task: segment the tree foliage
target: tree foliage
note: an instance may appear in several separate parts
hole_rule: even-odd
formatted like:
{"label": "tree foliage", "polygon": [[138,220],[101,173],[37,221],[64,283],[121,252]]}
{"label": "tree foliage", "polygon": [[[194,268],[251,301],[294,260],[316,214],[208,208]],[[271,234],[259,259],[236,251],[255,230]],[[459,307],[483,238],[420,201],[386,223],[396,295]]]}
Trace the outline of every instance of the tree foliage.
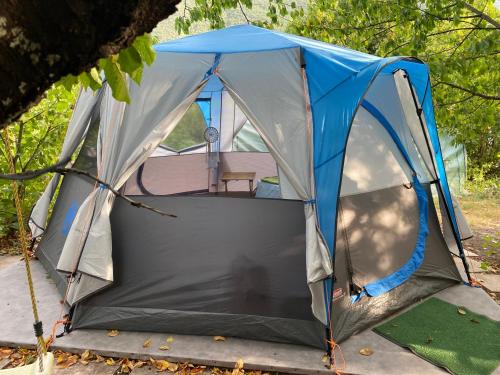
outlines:
{"label": "tree foliage", "polygon": [[498,177],[500,170],[500,40],[499,12],[494,6],[493,1],[477,1],[472,5],[463,1],[421,0],[374,1],[364,0],[316,0],[311,2],[305,15],[293,15],[288,28],[290,32],[333,43],[380,56],[406,55],[417,57],[429,64],[438,126],[454,137],[456,142],[465,144],[468,153],[470,171]]}
{"label": "tree foliage", "polygon": [[[76,96],[76,88],[68,92],[63,86],[56,86],[47,91],[40,103],[21,116],[19,120],[11,125],[10,130],[11,143],[14,165],[17,172],[42,168],[48,165],[55,163],[60,152]],[[13,199],[11,182],[6,180],[0,180],[0,236],[8,235],[17,230],[16,212]],[[41,178],[24,181],[19,184],[19,190],[23,204],[23,210],[26,217],[50,179],[51,175],[46,175]],[[4,134],[0,134],[0,170],[5,171],[9,170],[7,162]]]}
{"label": "tree foliage", "polygon": [[88,71],[84,71],[77,76],[70,74],[62,78],[58,83],[63,86],[70,92],[74,86],[81,84],[84,88],[90,88],[95,91],[100,88],[103,82],[101,77],[104,77],[111,89],[114,98],[119,101],[130,102],[126,74],[139,85],[145,65],[151,65],[154,61],[156,54],[152,47],[153,43],[153,39],[149,34],[145,34],[136,38],[130,47],[121,50],[118,54],[112,55],[106,58],[99,59],[97,67],[93,67]]}

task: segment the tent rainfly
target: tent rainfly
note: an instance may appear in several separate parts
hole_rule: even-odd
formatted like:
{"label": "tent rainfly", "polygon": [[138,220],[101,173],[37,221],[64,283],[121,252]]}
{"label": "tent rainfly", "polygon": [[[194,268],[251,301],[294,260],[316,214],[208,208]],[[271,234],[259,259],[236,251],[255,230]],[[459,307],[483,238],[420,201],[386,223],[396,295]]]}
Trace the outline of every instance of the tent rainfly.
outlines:
{"label": "tent rainfly", "polygon": [[[30,223],[33,236],[43,235],[36,252],[71,308],[71,328],[139,330],[204,335],[222,335],[325,347],[330,332],[338,342],[427,295],[462,281],[452,256],[460,257],[468,274],[460,234],[466,227],[450,194],[435,122],[428,67],[416,58],[400,57],[381,58],[337,46],[244,24],[156,45],[157,60],[144,70],[141,84],[129,83],[131,104],[115,101],[106,83],[97,94],[84,89],[78,98],[59,160],[74,160],[68,164],[90,173],[134,199],[176,214],[177,218],[164,217],[118,200],[108,188],[85,176],[73,174],[55,175],[31,213]],[[49,221],[48,208],[57,189],[58,195]],[[432,191],[439,197],[439,209],[434,206]]]}

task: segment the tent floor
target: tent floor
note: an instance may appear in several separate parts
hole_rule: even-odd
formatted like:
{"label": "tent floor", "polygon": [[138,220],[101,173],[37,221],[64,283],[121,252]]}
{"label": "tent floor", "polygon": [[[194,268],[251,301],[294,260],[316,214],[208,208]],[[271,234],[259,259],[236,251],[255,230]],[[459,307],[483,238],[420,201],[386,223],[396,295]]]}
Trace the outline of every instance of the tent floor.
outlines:
{"label": "tent floor", "polygon": [[[245,363],[245,368],[288,373],[313,374],[331,374],[322,361],[323,352],[314,348],[230,338],[222,342],[215,342],[212,337],[175,335],[169,351],[159,351],[158,347],[165,344],[166,334],[135,332],[122,332],[116,337],[112,338],[107,336],[105,331],[91,330],[78,330],[57,340],[51,348],[75,352],[82,352],[88,349],[102,355],[135,358],[164,358],[168,360],[232,368],[236,360],[243,359]],[[345,374],[445,374],[446,372],[376,334],[370,329],[352,337],[340,345],[347,363]],[[34,347],[32,323],[32,315],[25,276],[23,262],[16,261],[4,268],[0,268],[0,346],[25,347]],[[472,310],[496,320],[500,320],[500,308],[483,290],[459,285],[440,292],[434,296],[449,302],[464,306]],[[59,314],[61,297],[40,263],[33,260],[32,269],[41,318],[45,324],[46,336]],[[367,357],[359,355],[359,350],[365,347],[374,348],[374,355]],[[148,349],[142,346],[148,338],[152,338],[152,345]],[[500,366],[494,373],[500,374]]]}

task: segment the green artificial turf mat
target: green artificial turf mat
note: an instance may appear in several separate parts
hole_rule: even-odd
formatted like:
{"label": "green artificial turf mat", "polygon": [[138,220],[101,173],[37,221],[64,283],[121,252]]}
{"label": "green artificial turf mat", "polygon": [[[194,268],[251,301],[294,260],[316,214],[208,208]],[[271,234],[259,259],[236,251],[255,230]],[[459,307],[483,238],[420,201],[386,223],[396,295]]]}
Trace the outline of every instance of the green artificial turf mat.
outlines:
{"label": "green artificial turf mat", "polygon": [[279,183],[279,177],[277,176],[270,176],[268,177],[263,177],[261,180],[264,182],[276,185],[280,184]]}
{"label": "green artificial turf mat", "polygon": [[477,314],[466,309],[443,301],[436,298],[431,298],[406,312],[374,328],[374,331],[399,345],[408,348],[416,354],[434,364],[445,368],[453,374],[462,375],[483,375],[491,374],[500,363],[500,322],[492,320],[482,315]]}

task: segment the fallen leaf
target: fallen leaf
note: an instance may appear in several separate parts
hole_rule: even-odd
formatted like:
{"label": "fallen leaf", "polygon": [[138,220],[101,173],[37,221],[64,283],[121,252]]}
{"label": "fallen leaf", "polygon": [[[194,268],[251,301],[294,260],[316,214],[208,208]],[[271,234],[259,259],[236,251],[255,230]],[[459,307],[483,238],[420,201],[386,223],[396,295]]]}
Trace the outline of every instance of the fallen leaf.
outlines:
{"label": "fallen leaf", "polygon": [[152,341],[151,339],[147,339],[143,344],[143,346],[142,344],[143,348],[149,348],[151,345]]}
{"label": "fallen leaf", "polygon": [[369,347],[365,347],[365,348],[360,349],[359,353],[364,356],[370,356],[374,353],[373,349]]}
{"label": "fallen leaf", "polygon": [[174,342],[174,338],[171,336],[169,336],[166,340],[167,343],[170,343]]}
{"label": "fallen leaf", "polygon": [[155,360],[154,362],[154,366],[155,366],[158,372],[164,371],[168,369],[171,364],[168,361],[164,360]]}
{"label": "fallen leaf", "polygon": [[134,368],[139,368],[143,366],[146,362],[142,361],[138,360],[140,361],[136,361],[134,365]]}
{"label": "fallen leaf", "polygon": [[242,360],[241,358],[237,360],[235,366],[235,368],[242,369],[243,369],[244,365],[244,363],[243,358]]}
{"label": "fallen leaf", "polygon": [[81,360],[80,358],[79,363],[85,366],[87,366],[89,363],[90,362],[82,359]]}
{"label": "fallen leaf", "polygon": [[107,334],[110,337],[115,337],[119,335],[119,331],[114,329],[113,330],[109,330]]}
{"label": "fallen leaf", "polygon": [[122,373],[130,373],[131,370],[129,366],[127,365],[129,364],[122,363],[120,371]]}
{"label": "fallen leaf", "polygon": [[473,323],[480,324],[480,321],[474,318],[473,318],[469,320]]}
{"label": "fallen leaf", "polygon": [[165,345],[162,346],[161,347],[160,345],[159,350],[166,351],[170,349],[169,346]]}
{"label": "fallen leaf", "polygon": [[226,339],[225,337],[221,336],[215,336],[212,338],[216,341],[225,341]]}
{"label": "fallen leaf", "polygon": [[466,312],[462,307],[458,307],[457,309],[457,313],[461,315],[465,315],[467,314]]}
{"label": "fallen leaf", "polygon": [[96,359],[95,361],[99,363],[99,362],[103,362],[105,361],[104,357],[100,356],[101,355],[96,355]]}
{"label": "fallen leaf", "polygon": [[329,360],[329,356],[326,354],[324,354],[322,358],[322,362],[325,363],[327,363]]}
{"label": "fallen leaf", "polygon": [[59,368],[64,369],[68,368],[72,366],[78,362],[79,356],[77,355],[73,355],[69,356],[66,354],[58,355],[56,367]]}
{"label": "fallen leaf", "polygon": [[85,361],[89,360],[92,355],[90,351],[89,350],[85,350],[81,355],[81,359],[84,361]]}
{"label": "fallen leaf", "polygon": [[[179,366],[178,365],[177,363],[172,363],[168,366],[168,370],[172,372],[176,372],[177,371]],[[192,375],[192,372],[191,373]]]}
{"label": "fallen leaf", "polygon": [[0,358],[5,358],[10,356],[13,352],[13,350],[11,349],[1,349],[0,352]]}
{"label": "fallen leaf", "polygon": [[105,365],[111,366],[115,365],[115,362],[113,358],[108,358],[109,359],[106,359],[105,363],[107,364]]}

